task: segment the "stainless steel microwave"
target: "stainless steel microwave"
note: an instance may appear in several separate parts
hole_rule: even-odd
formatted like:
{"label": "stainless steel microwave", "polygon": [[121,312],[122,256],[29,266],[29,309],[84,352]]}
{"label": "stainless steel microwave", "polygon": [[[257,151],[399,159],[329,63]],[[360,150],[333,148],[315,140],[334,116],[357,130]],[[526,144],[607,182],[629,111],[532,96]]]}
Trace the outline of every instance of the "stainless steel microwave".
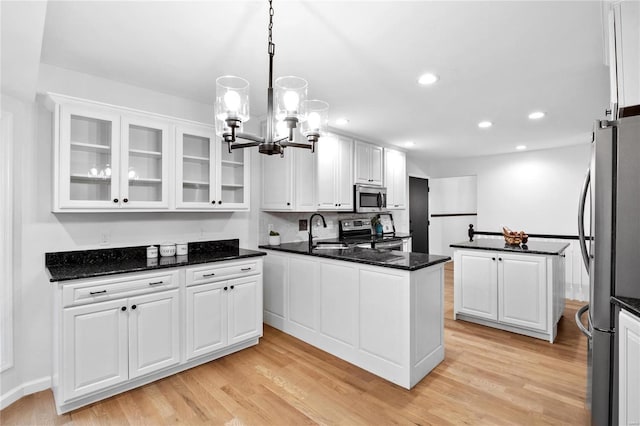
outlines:
{"label": "stainless steel microwave", "polygon": [[387,210],[386,206],[387,192],[385,187],[357,184],[354,187],[354,211],[359,213],[382,212]]}

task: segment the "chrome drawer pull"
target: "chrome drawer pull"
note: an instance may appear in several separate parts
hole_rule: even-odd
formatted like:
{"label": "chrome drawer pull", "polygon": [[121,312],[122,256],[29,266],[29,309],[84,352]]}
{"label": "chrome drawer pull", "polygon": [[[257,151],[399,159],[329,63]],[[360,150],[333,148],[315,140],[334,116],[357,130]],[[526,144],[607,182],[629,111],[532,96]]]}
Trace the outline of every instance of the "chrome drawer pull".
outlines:
{"label": "chrome drawer pull", "polygon": [[241,268],[241,271],[248,271],[252,270],[252,267],[247,267],[249,268]]}
{"label": "chrome drawer pull", "polygon": [[213,276],[216,274],[214,273],[211,273],[207,274],[203,274],[202,278],[203,276],[203,278]]}
{"label": "chrome drawer pull", "polygon": [[107,293],[107,292],[106,288],[105,290],[97,291],[93,291],[89,293],[90,295],[103,294]]}
{"label": "chrome drawer pull", "polygon": [[156,282],[150,282],[149,285],[152,286],[161,284],[165,284],[164,283],[163,281],[160,281]]}

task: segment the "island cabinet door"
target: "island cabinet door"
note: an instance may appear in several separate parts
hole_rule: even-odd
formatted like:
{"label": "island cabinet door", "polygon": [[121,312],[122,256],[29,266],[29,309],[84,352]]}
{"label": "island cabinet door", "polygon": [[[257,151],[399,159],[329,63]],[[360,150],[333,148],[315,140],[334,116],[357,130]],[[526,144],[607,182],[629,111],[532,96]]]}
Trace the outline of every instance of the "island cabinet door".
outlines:
{"label": "island cabinet door", "polygon": [[498,254],[499,322],[540,330],[546,330],[547,322],[546,308],[547,304],[546,260],[544,256],[522,255],[506,255]]}
{"label": "island cabinet door", "polygon": [[472,251],[459,251],[455,253],[454,266],[454,296],[455,312],[492,320],[498,320],[497,264],[497,256],[494,252]]}

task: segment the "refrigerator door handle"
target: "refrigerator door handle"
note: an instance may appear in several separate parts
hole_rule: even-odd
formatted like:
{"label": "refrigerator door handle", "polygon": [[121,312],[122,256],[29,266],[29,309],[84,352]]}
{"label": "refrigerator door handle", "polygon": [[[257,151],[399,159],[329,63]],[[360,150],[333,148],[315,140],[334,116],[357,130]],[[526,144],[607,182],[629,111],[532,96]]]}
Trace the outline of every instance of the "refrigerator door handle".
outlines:
{"label": "refrigerator door handle", "polygon": [[583,306],[576,312],[575,316],[575,320],[576,324],[580,330],[587,338],[591,339],[592,335],[591,331],[586,328],[583,324],[581,319],[584,314],[589,310],[589,304]]}
{"label": "refrigerator door handle", "polygon": [[579,242],[582,254],[583,261],[586,268],[587,274],[589,274],[590,266],[590,259],[589,254],[587,250],[585,233],[584,228],[584,220],[586,200],[589,188],[591,176],[590,170],[588,170],[584,180],[581,194],[579,203],[578,218],[578,226]]}

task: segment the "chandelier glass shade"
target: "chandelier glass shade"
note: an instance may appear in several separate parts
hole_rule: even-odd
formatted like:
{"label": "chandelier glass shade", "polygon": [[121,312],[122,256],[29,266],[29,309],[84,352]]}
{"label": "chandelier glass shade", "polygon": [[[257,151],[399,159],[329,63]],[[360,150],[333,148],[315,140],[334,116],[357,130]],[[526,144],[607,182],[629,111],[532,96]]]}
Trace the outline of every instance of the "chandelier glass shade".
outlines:
{"label": "chandelier glass shade", "polygon": [[[329,103],[317,100],[307,100],[308,82],[300,77],[290,76],[276,78],[274,91],[273,76],[273,58],[275,54],[275,45],[272,41],[273,15],[272,0],[269,0],[268,52],[269,58],[269,77],[267,93],[266,135],[259,136],[241,131],[244,123],[250,119],[249,96],[249,82],[241,77],[231,76],[224,76],[216,78],[215,120],[216,134],[222,138],[228,145],[229,150],[258,146],[259,152],[268,155],[283,154],[286,147],[306,148],[315,151],[315,145],[321,136],[327,132]],[[295,131],[298,127],[306,140],[302,142],[295,140]]]}

